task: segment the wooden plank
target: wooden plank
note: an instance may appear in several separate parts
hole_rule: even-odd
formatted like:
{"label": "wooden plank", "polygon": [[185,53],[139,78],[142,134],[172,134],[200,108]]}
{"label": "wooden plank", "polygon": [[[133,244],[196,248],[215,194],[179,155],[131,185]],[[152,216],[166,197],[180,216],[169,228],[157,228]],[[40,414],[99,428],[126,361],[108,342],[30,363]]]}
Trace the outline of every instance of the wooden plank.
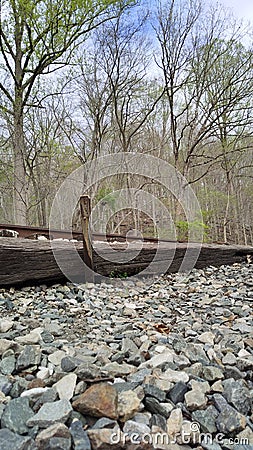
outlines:
{"label": "wooden plank", "polygon": [[[51,247],[50,241],[40,241],[24,239],[20,238],[16,239],[12,238],[0,238],[0,286],[11,286],[27,284],[40,284],[66,281],[65,277],[61,271],[55,259],[53,251]],[[58,260],[63,260],[65,264],[69,267],[69,270],[73,276],[81,280],[83,277],[83,268],[77,264],[73,264],[73,245],[81,258],[83,258],[83,247],[82,243],[71,243],[71,248],[68,242],[60,241],[55,246],[54,251],[57,255]]]}
{"label": "wooden plank", "polygon": [[[95,270],[105,276],[110,276],[111,273],[118,274],[128,273],[130,275],[136,274],[148,266],[156,254],[156,246],[144,246],[138,256],[130,260],[134,250],[128,250],[129,258],[129,262],[121,264],[109,261],[113,258],[113,252],[110,247],[99,249],[99,254],[94,251],[93,257]],[[215,244],[202,244],[200,251],[195,267],[199,269],[204,268],[211,265],[217,267],[224,265],[230,265],[235,263],[239,263],[246,260],[247,254],[253,256],[253,247],[235,245],[231,246]],[[163,244],[162,250],[159,250],[159,258],[161,262],[161,266],[164,267],[164,262],[168,260],[169,266],[168,273],[174,273],[179,270],[187,248],[187,244],[179,243],[176,246],[168,244]],[[191,264],[191,251],[193,259],[196,251],[200,245],[192,243],[188,245],[188,260]],[[159,259],[157,265],[152,268],[157,269],[159,275]],[[150,273],[155,274],[155,271]]]}
{"label": "wooden plank", "polygon": [[[58,261],[62,259],[74,278],[82,282],[84,278],[83,267],[82,263],[73,262],[73,251],[77,251],[82,260],[83,258],[83,247],[82,243],[70,243],[62,241],[55,242],[54,247],[54,254],[49,241],[36,241],[24,239],[6,238],[1,237],[0,240],[0,286],[11,286],[27,284],[46,284],[67,281],[56,261],[54,255],[56,253]],[[102,244],[104,247],[99,248],[99,255],[94,252],[93,257],[94,267],[94,271],[104,276],[109,276],[113,273],[133,275],[148,266],[152,260],[156,252],[156,247],[153,245],[147,245],[141,250],[140,254],[131,261],[121,264],[116,264],[109,261],[112,250],[109,245]],[[245,260],[247,255],[253,256],[253,247],[216,245],[204,244],[201,248],[200,254],[196,266],[198,268],[203,268],[210,265],[217,266],[231,264]],[[174,258],[173,255],[174,250],[173,246],[168,244],[163,247],[160,258],[162,262],[166,259],[173,260],[168,272],[176,272],[179,268],[186,250],[186,244],[177,244]],[[191,244],[192,251],[196,251],[196,244]],[[134,250],[128,250],[129,258]]]}

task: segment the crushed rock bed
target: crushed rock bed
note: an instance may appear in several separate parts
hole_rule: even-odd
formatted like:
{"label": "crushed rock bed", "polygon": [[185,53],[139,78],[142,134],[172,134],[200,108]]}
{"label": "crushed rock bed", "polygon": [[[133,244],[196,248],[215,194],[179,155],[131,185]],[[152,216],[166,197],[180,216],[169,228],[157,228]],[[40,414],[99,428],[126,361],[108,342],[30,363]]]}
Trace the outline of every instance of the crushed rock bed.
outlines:
{"label": "crushed rock bed", "polygon": [[59,285],[4,289],[0,289],[0,450],[71,449],[82,450],[95,449],[135,450],[146,449],[185,450],[194,448],[212,450],[253,450],[253,415],[252,411],[253,389],[253,266],[245,263],[193,271],[184,278],[177,274],[166,276],[149,286],[144,282],[123,281],[110,284]]}

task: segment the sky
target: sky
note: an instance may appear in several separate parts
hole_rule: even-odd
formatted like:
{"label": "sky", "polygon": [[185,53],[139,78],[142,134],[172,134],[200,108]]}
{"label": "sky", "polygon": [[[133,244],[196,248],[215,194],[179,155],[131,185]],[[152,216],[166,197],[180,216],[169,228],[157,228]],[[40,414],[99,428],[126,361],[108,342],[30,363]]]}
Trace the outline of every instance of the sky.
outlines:
{"label": "sky", "polygon": [[252,25],[253,23],[253,0],[220,0],[221,5],[222,4],[226,7],[230,7],[236,17],[241,18],[247,21],[251,21]]}

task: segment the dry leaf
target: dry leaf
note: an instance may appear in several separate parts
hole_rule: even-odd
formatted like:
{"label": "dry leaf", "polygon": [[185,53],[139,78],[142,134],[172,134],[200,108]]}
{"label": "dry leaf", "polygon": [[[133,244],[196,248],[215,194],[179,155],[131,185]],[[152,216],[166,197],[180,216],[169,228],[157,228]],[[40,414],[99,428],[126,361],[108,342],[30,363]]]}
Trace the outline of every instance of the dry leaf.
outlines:
{"label": "dry leaf", "polygon": [[162,333],[169,334],[171,330],[166,325],[162,324],[155,324],[154,327],[158,332]]}

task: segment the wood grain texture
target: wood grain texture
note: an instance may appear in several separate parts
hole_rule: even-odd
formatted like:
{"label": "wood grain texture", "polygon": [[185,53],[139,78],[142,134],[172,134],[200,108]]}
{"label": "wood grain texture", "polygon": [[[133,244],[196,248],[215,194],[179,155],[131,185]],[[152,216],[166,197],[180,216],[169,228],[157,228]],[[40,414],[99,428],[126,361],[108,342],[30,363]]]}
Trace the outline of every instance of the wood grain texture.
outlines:
{"label": "wood grain texture", "polygon": [[[57,263],[54,254],[57,254],[57,261],[63,264],[79,282],[84,282],[85,278],[84,271],[84,267],[81,261],[83,258],[83,247],[82,243],[70,243],[62,241],[54,241],[54,253],[52,249],[50,241],[36,241],[24,239],[6,238],[0,238],[0,286],[11,286],[27,284],[46,284],[67,281],[65,277]],[[130,275],[136,274],[149,265],[156,253],[156,246],[152,244],[144,244],[140,253],[127,263],[118,263],[110,262],[114,250],[121,247],[114,246],[113,249],[108,245],[104,244],[96,244],[97,250],[99,247],[99,254],[93,249],[93,260],[95,272],[105,276],[109,276],[113,273],[118,274],[126,273]],[[212,265],[217,267],[224,264],[231,264],[245,260],[247,255],[253,255],[253,247],[203,244],[200,249],[198,244],[190,244],[188,251],[190,253],[189,262],[191,264],[191,251],[193,257],[196,251],[201,250],[195,268],[203,268],[207,266]],[[187,244],[180,243],[176,244],[163,244],[161,247],[157,265],[159,271],[159,264],[167,260],[171,263],[168,272],[174,272],[178,271],[187,248]],[[79,263],[74,261],[73,252],[77,252],[81,259]],[[134,248],[126,251],[129,258],[134,254]]]}

